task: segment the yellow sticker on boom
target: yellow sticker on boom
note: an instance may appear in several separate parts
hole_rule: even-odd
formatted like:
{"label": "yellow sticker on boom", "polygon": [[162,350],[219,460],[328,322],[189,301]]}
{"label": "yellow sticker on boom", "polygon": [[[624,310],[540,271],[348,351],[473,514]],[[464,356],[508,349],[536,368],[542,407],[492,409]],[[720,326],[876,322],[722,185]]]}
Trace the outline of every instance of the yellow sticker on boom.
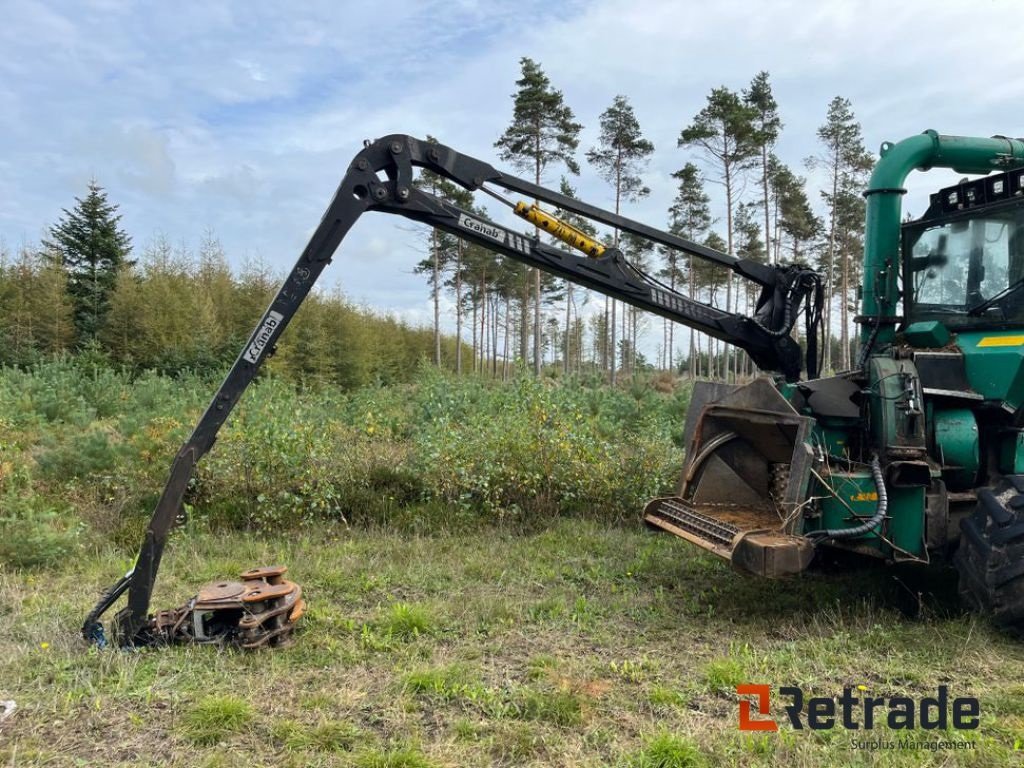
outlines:
{"label": "yellow sticker on boom", "polygon": [[977,345],[979,347],[998,347],[1019,346],[1024,345],[1024,335],[1009,335],[1007,336],[990,336],[982,338]]}
{"label": "yellow sticker on boom", "polygon": [[855,502],[868,501],[878,501],[878,496],[877,492],[859,492],[861,493],[854,494],[850,496],[850,500]]}

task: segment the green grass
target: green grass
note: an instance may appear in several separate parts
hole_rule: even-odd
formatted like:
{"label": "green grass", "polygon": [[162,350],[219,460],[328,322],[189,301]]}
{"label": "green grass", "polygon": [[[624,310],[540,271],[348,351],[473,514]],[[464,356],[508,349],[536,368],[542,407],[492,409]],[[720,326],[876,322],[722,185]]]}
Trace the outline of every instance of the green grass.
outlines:
{"label": "green grass", "polygon": [[[130,555],[106,545],[48,571],[0,570],[0,699],[16,699],[18,712],[0,726],[0,765],[70,764],[127,765],[156,749],[166,765],[413,766],[505,765],[646,768],[705,766],[1008,766],[1024,757],[1024,647],[956,609],[946,579],[919,576],[915,589],[931,607],[913,618],[905,616],[887,570],[808,575],[785,583],[746,578],[670,536],[566,518],[526,531],[506,524],[425,535],[380,528],[330,526],[271,539],[247,533],[207,533],[195,527],[176,534],[164,559],[153,608],[181,604],[203,581],[236,573],[250,565],[283,562],[303,588],[310,607],[291,648],[252,654],[185,646],[130,653],[87,649],[76,631],[97,593],[125,567]],[[741,734],[737,729],[736,682],[801,685],[809,695],[837,695],[845,685],[864,684],[873,695],[927,695],[945,681],[954,693],[979,695],[983,721],[972,752],[857,752],[843,733]]]}
{"label": "green grass", "polygon": [[637,752],[629,757],[626,762],[627,768],[698,768],[707,764],[700,750],[692,740],[667,733],[663,733],[654,737]]}
{"label": "green grass", "polygon": [[711,661],[706,665],[704,673],[706,682],[709,689],[715,692],[723,693],[735,691],[736,686],[746,682],[747,675],[740,660],[732,658],[725,658]]}
{"label": "green grass", "polygon": [[206,697],[200,700],[187,711],[183,720],[183,733],[190,740],[199,745],[211,745],[242,731],[253,720],[253,709],[249,703],[233,696],[222,695]]}
{"label": "green grass", "polygon": [[286,749],[290,751],[338,752],[352,750],[360,736],[358,729],[348,722],[328,720],[310,725],[290,720],[281,720],[272,726],[272,735]]}
{"label": "green grass", "polygon": [[378,628],[386,635],[408,640],[424,635],[430,634],[436,628],[436,622],[431,612],[426,607],[399,602],[389,606],[377,624]]}
{"label": "green grass", "polygon": [[429,760],[417,749],[407,746],[396,746],[385,748],[372,748],[368,749],[358,756],[355,763],[358,768],[434,768],[434,764]]}

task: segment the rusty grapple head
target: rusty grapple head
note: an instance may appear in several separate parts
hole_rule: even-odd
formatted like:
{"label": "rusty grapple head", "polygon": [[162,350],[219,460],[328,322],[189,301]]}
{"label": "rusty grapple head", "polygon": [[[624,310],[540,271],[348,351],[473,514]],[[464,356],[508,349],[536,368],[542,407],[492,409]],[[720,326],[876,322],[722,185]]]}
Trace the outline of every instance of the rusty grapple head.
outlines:
{"label": "rusty grapple head", "polygon": [[152,644],[191,643],[214,644],[250,649],[287,644],[297,622],[306,610],[300,586],[282,577],[288,569],[284,566],[269,566],[248,570],[240,575],[241,581],[220,581],[207,584],[192,598],[180,608],[159,611],[152,617],[146,630],[142,633]]}

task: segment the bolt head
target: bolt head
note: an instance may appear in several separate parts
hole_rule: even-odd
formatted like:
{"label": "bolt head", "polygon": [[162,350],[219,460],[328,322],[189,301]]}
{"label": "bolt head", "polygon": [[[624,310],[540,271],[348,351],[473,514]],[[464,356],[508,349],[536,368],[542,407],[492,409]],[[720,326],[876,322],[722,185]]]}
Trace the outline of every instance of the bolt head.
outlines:
{"label": "bolt head", "polygon": [[391,142],[390,148],[391,152],[395,154],[401,154],[403,147],[402,143],[398,141]]}

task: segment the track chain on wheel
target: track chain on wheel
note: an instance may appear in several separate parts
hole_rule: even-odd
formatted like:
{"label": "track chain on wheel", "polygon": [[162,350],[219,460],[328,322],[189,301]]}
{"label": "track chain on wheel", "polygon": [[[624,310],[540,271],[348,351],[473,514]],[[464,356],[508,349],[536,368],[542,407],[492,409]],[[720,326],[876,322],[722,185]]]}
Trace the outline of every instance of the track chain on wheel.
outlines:
{"label": "track chain on wheel", "polygon": [[954,560],[960,578],[959,589],[961,599],[972,609],[988,614],[999,627],[1024,638],[1024,475],[1011,475],[1003,477],[994,487],[979,489],[976,510],[961,523],[962,535]]}

